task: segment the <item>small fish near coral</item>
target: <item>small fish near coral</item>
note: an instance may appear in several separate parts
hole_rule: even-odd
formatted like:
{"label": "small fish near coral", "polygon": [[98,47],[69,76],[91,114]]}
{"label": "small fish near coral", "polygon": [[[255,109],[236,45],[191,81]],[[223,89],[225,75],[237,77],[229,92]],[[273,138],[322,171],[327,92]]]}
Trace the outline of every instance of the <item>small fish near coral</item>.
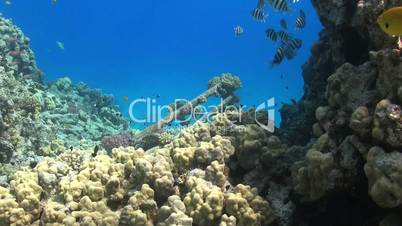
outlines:
{"label": "small fish near coral", "polygon": [[93,156],[91,157],[96,157],[98,155],[99,149],[100,149],[98,145],[96,145],[91,155]]}
{"label": "small fish near coral", "polygon": [[239,25],[235,27],[234,30],[235,37],[239,37],[244,33],[244,29]]}

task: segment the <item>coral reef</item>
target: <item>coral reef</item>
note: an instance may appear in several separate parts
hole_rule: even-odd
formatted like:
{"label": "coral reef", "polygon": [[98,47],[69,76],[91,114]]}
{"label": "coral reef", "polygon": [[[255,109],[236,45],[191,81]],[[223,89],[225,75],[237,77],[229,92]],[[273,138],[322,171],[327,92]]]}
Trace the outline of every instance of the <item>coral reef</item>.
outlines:
{"label": "coral reef", "polygon": [[[216,113],[211,122],[198,122],[179,131],[157,131],[150,129],[136,136],[126,132],[127,123],[113,104],[112,98],[83,84],[73,85],[67,77],[45,86],[41,77],[23,76],[37,73],[33,56],[22,33],[4,18],[0,31],[19,36],[14,44],[25,50],[24,54],[10,53],[11,61],[0,60],[0,129],[0,161],[5,162],[0,169],[13,175],[11,181],[0,179],[0,225],[166,225],[229,226],[239,225],[286,226],[350,226],[400,225],[402,190],[401,186],[402,162],[402,63],[399,51],[393,50],[396,40],[384,34],[375,23],[377,16],[385,9],[398,5],[398,1],[365,0],[363,7],[357,7],[358,0],[312,0],[325,29],[321,32],[319,41],[312,49],[312,56],[303,68],[305,95],[299,103],[284,106],[281,110],[283,121],[278,133],[272,134],[255,124],[254,116],[267,121],[262,112],[258,114],[252,110],[241,112],[243,121],[236,121],[239,115]],[[242,85],[237,77],[227,74],[211,79],[206,96],[194,99],[195,103],[203,103],[208,96],[234,97],[233,91]],[[20,156],[35,163],[17,170],[8,166],[19,162]],[[101,141],[109,153],[92,153],[92,149]],[[4,53],[17,50],[6,43]],[[66,144],[77,148],[66,152]],[[52,156],[39,161],[37,155]],[[19,64],[12,63],[17,56]]]}
{"label": "coral reef", "polygon": [[219,114],[212,124],[198,123],[181,132],[174,141],[160,148],[155,148],[146,152],[132,147],[121,147],[113,149],[111,156],[101,154],[95,157],[85,152],[70,151],[56,158],[47,158],[34,168],[16,172],[9,188],[1,188],[0,216],[6,224],[17,225],[43,223],[47,224],[76,225],[191,225],[272,225],[276,218],[269,202],[260,196],[257,189],[243,184],[231,185],[224,167],[235,150],[230,140],[216,133],[217,127],[225,117]]}
{"label": "coral reef", "polygon": [[[401,59],[398,51],[392,49],[396,47],[396,39],[385,35],[376,24],[376,17],[383,11],[393,6],[399,5],[398,1],[387,1],[365,0],[361,7],[357,7],[357,1],[313,1],[325,29],[321,32],[320,41],[312,48],[312,57],[304,67],[305,94],[301,101],[295,105],[286,105],[281,111],[284,118],[279,136],[289,144],[302,144],[307,152],[305,156],[292,164],[292,190],[295,194],[292,199],[296,206],[293,224],[318,225],[399,225],[399,219],[391,209],[401,207],[400,200],[401,196],[398,176],[400,172],[401,124]],[[348,220],[341,220],[336,216],[347,216]],[[313,209],[321,205],[319,214]],[[301,133],[307,130],[312,134]]]}
{"label": "coral reef", "polygon": [[67,147],[71,146],[85,148],[94,147],[94,141],[99,142],[104,136],[118,134],[128,129],[128,121],[122,115],[118,108],[114,105],[112,96],[105,95],[99,90],[89,88],[86,84],[80,83],[76,85],[72,84],[70,79],[65,77],[58,80],[52,84],[48,85],[44,91],[40,91],[35,94],[41,102],[41,106],[46,109],[41,111],[41,118],[46,124],[57,128],[56,133],[57,139],[64,141]]}
{"label": "coral reef", "polygon": [[1,174],[11,175],[13,166],[28,166],[37,164],[43,156],[55,156],[69,148],[92,148],[99,143],[104,136],[124,132],[128,127],[128,121],[124,119],[113,102],[113,97],[102,94],[100,90],[92,89],[82,83],[74,85],[69,78],[62,78],[51,84],[44,84],[43,73],[37,69],[33,53],[29,47],[29,39],[9,20],[0,17],[0,85],[0,154]]}
{"label": "coral reef", "polygon": [[385,9],[398,3],[398,1],[364,0],[365,4],[364,8],[357,8],[358,0],[351,1],[347,0],[335,1],[337,0],[313,0],[312,2],[325,29],[320,33],[320,40],[312,47],[311,56],[307,63],[303,67],[303,76],[305,84],[303,98],[297,103],[293,105],[287,105],[281,109],[281,113],[283,120],[281,127],[283,129],[282,133],[288,142],[295,144],[304,145],[310,140],[311,134],[305,133],[300,133],[297,131],[309,131],[315,121],[314,114],[316,107],[328,104],[324,94],[326,89],[328,77],[334,73],[340,67],[345,63],[349,63],[356,66],[361,64],[369,60],[369,51],[377,51],[388,47],[392,47],[395,43],[394,39],[384,34],[376,23],[378,15]]}

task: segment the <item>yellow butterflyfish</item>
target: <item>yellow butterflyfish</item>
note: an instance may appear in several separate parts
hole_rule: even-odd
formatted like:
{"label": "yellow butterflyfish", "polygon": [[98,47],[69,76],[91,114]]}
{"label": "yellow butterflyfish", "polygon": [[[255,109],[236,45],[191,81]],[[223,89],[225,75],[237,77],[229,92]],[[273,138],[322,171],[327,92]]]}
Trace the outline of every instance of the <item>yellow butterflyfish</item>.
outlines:
{"label": "yellow butterflyfish", "polygon": [[402,7],[395,7],[386,11],[382,14],[379,16],[377,21],[382,30],[386,33],[391,36],[402,36]]}

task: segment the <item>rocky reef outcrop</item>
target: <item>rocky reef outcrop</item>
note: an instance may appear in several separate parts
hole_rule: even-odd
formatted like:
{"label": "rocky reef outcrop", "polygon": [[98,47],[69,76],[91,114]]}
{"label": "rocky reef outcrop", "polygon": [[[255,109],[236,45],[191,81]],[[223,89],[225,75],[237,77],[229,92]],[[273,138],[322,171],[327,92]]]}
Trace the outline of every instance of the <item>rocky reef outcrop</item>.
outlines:
{"label": "rocky reef outcrop", "polygon": [[312,2],[317,12],[324,27],[323,31],[320,32],[319,41],[312,47],[311,56],[307,63],[303,66],[304,90],[304,95],[300,101],[293,105],[286,105],[281,109],[283,134],[290,143],[305,145],[310,139],[312,133],[299,133],[298,131],[308,131],[315,122],[314,114],[316,108],[327,103],[324,93],[326,89],[328,77],[334,73],[340,67],[345,63],[347,63],[357,66],[369,60],[369,52],[394,47],[396,40],[384,34],[376,23],[377,17],[385,9],[398,3],[394,1],[365,0],[362,8],[358,7],[358,0],[343,0],[339,1],[333,0],[324,1],[318,0],[313,0]]}
{"label": "rocky reef outcrop", "polygon": [[[401,91],[400,77],[402,72],[400,54],[396,44],[396,38],[390,37],[381,31],[376,22],[378,15],[388,8],[399,5],[398,1],[351,1],[329,1],[312,1],[325,28],[321,33],[319,42],[313,47],[311,58],[303,68],[305,84],[305,94],[301,101],[295,105],[286,105],[281,111],[284,120],[281,129],[282,138],[289,144],[300,144],[308,150],[303,160],[295,162],[292,166],[292,182],[293,200],[297,205],[293,225],[399,225],[398,210],[401,196],[398,178],[400,161]],[[302,131],[312,131],[308,135]]]}

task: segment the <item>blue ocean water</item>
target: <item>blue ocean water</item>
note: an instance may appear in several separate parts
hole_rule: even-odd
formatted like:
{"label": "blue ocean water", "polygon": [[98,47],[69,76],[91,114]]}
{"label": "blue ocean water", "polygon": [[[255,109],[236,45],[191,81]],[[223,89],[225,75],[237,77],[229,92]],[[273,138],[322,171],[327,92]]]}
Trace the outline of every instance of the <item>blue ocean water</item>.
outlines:
{"label": "blue ocean water", "polygon": [[[127,96],[132,100],[142,96],[151,97],[160,96],[161,103],[168,103],[177,98],[191,99],[205,90],[209,79],[213,76],[225,72],[229,72],[239,76],[243,83],[243,88],[238,91],[242,104],[250,106],[256,105],[274,96],[277,103],[288,102],[292,99],[299,99],[303,93],[303,82],[301,74],[301,66],[309,58],[311,45],[318,39],[318,33],[322,28],[310,1],[304,0],[292,5],[292,13],[286,14],[276,12],[267,5],[266,10],[269,16],[265,23],[255,22],[250,15],[250,11],[257,5],[257,0],[242,1],[236,0],[225,0],[185,1],[179,0],[161,1],[149,0],[145,1],[67,0],[58,0],[57,5],[52,5],[50,0],[25,1],[13,0],[11,5],[0,4],[0,13],[13,20],[31,40],[31,45],[36,55],[38,65],[45,73],[47,80],[53,80],[65,76],[72,78],[74,82],[82,81],[114,95],[123,112],[128,113],[129,102],[124,101],[123,97]],[[267,40],[264,32],[269,26],[279,30],[279,21],[282,17],[288,21],[291,34],[303,40],[303,45],[296,58],[291,61],[285,61],[277,67],[270,68],[269,63],[272,59],[278,46]],[[307,28],[297,32],[293,27],[300,8],[307,13]],[[236,38],[232,29],[239,24],[244,28],[244,34]],[[55,42],[64,43],[65,50],[61,50]]]}

